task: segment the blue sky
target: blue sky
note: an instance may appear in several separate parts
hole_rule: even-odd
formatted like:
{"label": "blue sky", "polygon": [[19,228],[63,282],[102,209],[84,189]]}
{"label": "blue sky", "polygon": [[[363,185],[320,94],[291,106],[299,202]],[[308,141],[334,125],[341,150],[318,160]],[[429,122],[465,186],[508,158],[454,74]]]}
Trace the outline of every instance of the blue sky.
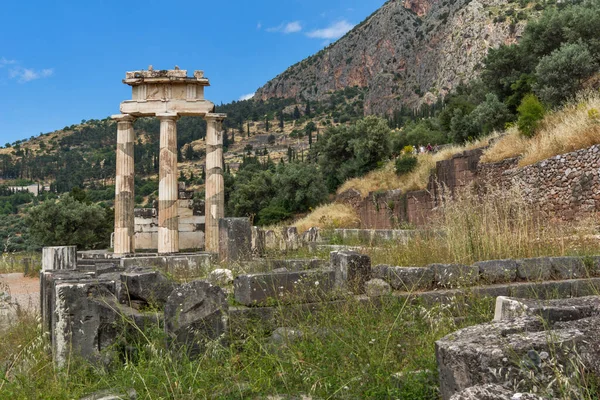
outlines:
{"label": "blue sky", "polygon": [[318,51],[364,19],[383,4],[385,0],[236,0],[173,2],[169,1],[69,0],[35,0],[19,2],[3,2],[0,17],[0,145],[55,130],[88,119],[100,119],[118,112],[119,103],[130,97],[129,88],[121,83],[126,71],[144,69],[151,65],[156,69],[171,69],[176,65],[186,70],[202,69],[211,82],[205,96],[217,104],[239,99],[251,93],[291,65]]}

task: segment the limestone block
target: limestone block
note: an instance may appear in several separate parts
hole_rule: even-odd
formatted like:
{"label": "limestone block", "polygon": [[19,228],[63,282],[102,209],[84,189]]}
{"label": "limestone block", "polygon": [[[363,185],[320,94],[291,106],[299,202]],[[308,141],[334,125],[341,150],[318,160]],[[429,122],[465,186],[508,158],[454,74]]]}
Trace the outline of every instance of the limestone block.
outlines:
{"label": "limestone block", "polygon": [[302,241],[305,243],[313,242],[317,242],[321,241],[321,237],[320,233],[319,228],[315,227],[313,227],[304,232],[302,236]]}
{"label": "limestone block", "polygon": [[373,268],[373,277],[382,279],[389,283],[394,290],[409,291],[407,292],[431,289],[433,285],[434,277],[433,270],[429,268],[415,267],[395,267],[387,265],[378,265]]}
{"label": "limestone block", "polygon": [[140,301],[148,305],[161,307],[165,304],[167,299],[170,294],[177,286],[177,284],[158,271],[148,270],[122,273],[120,275],[122,291],[122,299],[127,305],[132,301]]}
{"label": "limestone block", "polygon": [[371,279],[371,261],[369,257],[353,251],[342,250],[342,251],[330,253],[330,264],[335,272],[335,285],[337,289],[349,290],[357,294],[364,293],[364,283]]}
{"label": "limestone block", "polygon": [[72,282],[60,281],[55,282],[53,293],[54,315],[52,319],[52,344],[53,360],[61,369],[71,357],[78,356],[91,361],[96,360],[99,356],[98,332],[102,322],[100,316],[97,305],[91,300],[95,297],[102,296],[112,296],[115,290],[113,281],[89,281]]}
{"label": "limestone block", "polygon": [[585,279],[573,280],[571,283],[571,295],[574,297],[589,296],[596,295],[600,295],[600,278],[593,278],[589,279]]}
{"label": "limestone block", "polygon": [[549,300],[525,299],[507,297],[501,296],[496,299],[496,303],[494,321],[510,320],[518,317],[529,316],[540,316],[549,324],[564,321],[571,321],[600,315],[600,297],[596,296],[591,296],[575,298]]}
{"label": "limestone block", "polygon": [[55,306],[54,301],[54,286],[57,281],[74,281],[90,279],[93,275],[92,271],[81,272],[69,270],[53,270],[48,271],[40,271],[40,310],[42,321],[42,328],[43,332],[48,332],[52,337],[52,326],[54,315]]}
{"label": "limestone block", "polygon": [[221,288],[204,281],[194,281],[181,286],[170,294],[164,309],[165,321],[165,332],[170,338],[174,346],[185,348],[191,357],[201,354],[207,342],[221,339],[227,329],[228,304],[224,293]]}
{"label": "limestone block", "polygon": [[226,286],[233,283],[234,277],[232,271],[228,269],[223,269],[219,268],[212,271],[208,274],[207,280],[213,285],[221,287]]}
{"label": "limestone block", "polygon": [[282,229],[282,240],[280,244],[280,249],[283,251],[296,251],[299,247],[299,236],[296,227],[286,227]]}
{"label": "limestone block", "polygon": [[137,392],[133,388],[123,392],[118,392],[114,390],[110,389],[106,390],[98,391],[81,398],[78,400],[137,400],[138,398]]}
{"label": "limestone block", "polygon": [[572,293],[572,281],[568,280],[566,281],[555,281],[533,282],[521,283],[511,286],[509,293],[511,297],[528,298],[549,299],[564,298],[571,297]]}
{"label": "limestone block", "polygon": [[479,278],[479,268],[476,266],[470,266],[455,264],[432,264],[428,267],[433,271],[435,284],[441,287],[449,288],[464,287],[471,286],[477,283]]}
{"label": "limestone block", "polygon": [[252,244],[251,242],[252,253],[254,256],[259,257],[263,255],[265,251],[265,231],[258,227],[253,226],[252,229]]}
{"label": "limestone block", "polygon": [[77,267],[77,253],[76,246],[61,246],[59,247],[44,247],[42,254],[42,271],[57,270],[75,270]]}
{"label": "limestone block", "polygon": [[193,232],[180,232],[179,237],[180,244],[180,248],[186,250],[204,250],[204,236],[205,238],[204,232],[198,230]]}
{"label": "limestone block", "polygon": [[135,232],[135,246],[136,250],[142,250],[157,249],[158,245],[158,230],[153,232]]}
{"label": "limestone block", "polygon": [[569,279],[584,278],[588,276],[583,260],[579,257],[551,257],[550,262],[552,266],[552,276],[556,279]]}
{"label": "limestone block", "polygon": [[[555,372],[557,368],[566,369],[560,373],[571,376],[574,356],[577,361],[577,370],[583,369],[595,375],[600,371],[599,357],[600,337],[597,333],[600,326],[598,298],[558,300],[549,302],[523,301],[528,307],[525,312],[527,316],[470,327],[455,332],[436,342],[436,355],[438,362],[441,395],[442,399],[449,399],[455,394],[467,388],[482,384],[503,384],[507,382],[518,382],[521,390],[530,391],[533,387],[556,390]],[[539,318],[539,314],[546,315],[546,322]],[[530,379],[535,374],[535,380]]]}
{"label": "limestone block", "polygon": [[252,231],[250,222],[248,218],[221,218],[219,221],[219,257],[221,261],[233,262],[249,260],[252,258]]}
{"label": "limestone block", "polygon": [[234,293],[236,301],[246,306],[265,305],[275,301],[290,302],[312,302],[319,301],[329,293],[334,287],[334,272],[329,270],[309,270],[307,271],[284,272],[274,273],[265,273],[242,275],[235,278],[234,283]]}
{"label": "limestone block", "polygon": [[365,292],[367,296],[372,297],[378,297],[388,295],[390,294],[392,290],[390,285],[385,281],[381,279],[376,278],[370,280],[365,283]]}
{"label": "limestone block", "polygon": [[541,257],[539,258],[533,258],[517,260],[517,275],[519,279],[530,281],[539,281],[548,280],[552,277],[553,269],[550,258],[546,257]]}
{"label": "limestone block", "polygon": [[488,284],[511,282],[516,281],[517,271],[517,265],[516,261],[508,259],[509,260],[494,260],[477,262],[473,265],[479,268],[480,279],[484,282]]}

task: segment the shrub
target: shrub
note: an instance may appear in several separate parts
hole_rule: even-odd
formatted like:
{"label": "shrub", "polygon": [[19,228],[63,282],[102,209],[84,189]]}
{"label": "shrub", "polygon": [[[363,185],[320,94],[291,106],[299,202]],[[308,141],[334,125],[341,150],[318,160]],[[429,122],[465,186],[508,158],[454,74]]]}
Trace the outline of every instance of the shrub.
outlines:
{"label": "shrub", "polygon": [[537,127],[539,123],[543,118],[546,110],[537,97],[533,93],[525,96],[517,110],[518,112],[518,116],[517,125],[521,134],[530,137],[534,136]]}
{"label": "shrub", "polygon": [[418,162],[417,158],[413,156],[408,154],[404,154],[396,160],[395,166],[396,168],[396,173],[399,175],[406,174],[412,172],[416,167]]}

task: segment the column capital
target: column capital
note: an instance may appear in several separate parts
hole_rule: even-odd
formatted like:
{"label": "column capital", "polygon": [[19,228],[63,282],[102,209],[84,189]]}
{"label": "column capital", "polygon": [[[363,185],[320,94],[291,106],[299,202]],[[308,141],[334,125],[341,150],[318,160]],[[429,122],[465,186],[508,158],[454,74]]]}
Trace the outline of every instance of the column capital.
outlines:
{"label": "column capital", "polygon": [[131,122],[135,121],[136,118],[133,116],[129,114],[115,114],[117,115],[112,115],[111,118],[112,119],[118,122]]}
{"label": "column capital", "polygon": [[211,121],[213,120],[218,121],[222,121],[227,118],[227,114],[221,113],[207,113],[204,118],[207,121]]}
{"label": "column capital", "polygon": [[155,116],[161,120],[175,120],[179,119],[179,115],[176,113],[156,113]]}

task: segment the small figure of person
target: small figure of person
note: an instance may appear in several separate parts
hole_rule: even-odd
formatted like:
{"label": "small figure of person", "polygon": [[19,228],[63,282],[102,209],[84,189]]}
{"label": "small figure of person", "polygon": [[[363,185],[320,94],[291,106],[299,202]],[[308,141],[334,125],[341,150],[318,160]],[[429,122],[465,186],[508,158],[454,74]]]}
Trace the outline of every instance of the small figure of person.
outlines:
{"label": "small figure of person", "polygon": [[427,152],[432,152],[433,150],[433,148],[431,144],[429,142],[426,148]]}

